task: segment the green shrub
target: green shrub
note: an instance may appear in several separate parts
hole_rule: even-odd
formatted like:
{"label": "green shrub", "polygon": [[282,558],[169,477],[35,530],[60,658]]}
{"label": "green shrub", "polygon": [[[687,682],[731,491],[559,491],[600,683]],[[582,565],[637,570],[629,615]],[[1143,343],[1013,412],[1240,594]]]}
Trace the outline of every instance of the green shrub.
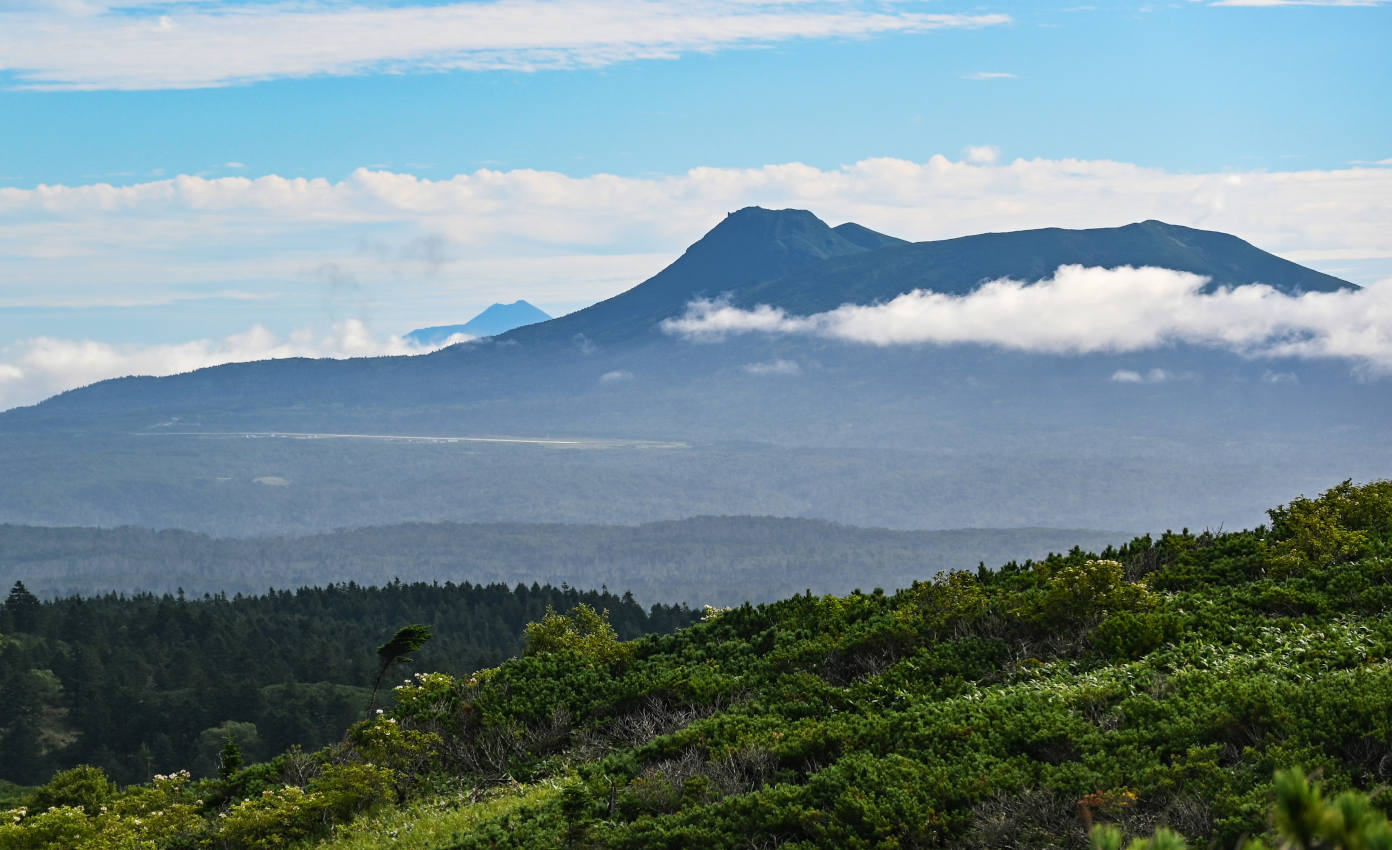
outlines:
{"label": "green shrub", "polygon": [[612,664],[619,664],[627,660],[631,653],[631,647],[619,640],[617,633],[608,620],[608,611],[598,612],[586,604],[580,604],[563,616],[549,606],[541,620],[527,624],[524,631],[524,655],[531,656],[553,653],[566,652]]}
{"label": "green shrub", "polygon": [[1140,658],[1177,637],[1181,628],[1180,618],[1171,614],[1151,612],[1137,614],[1127,611],[1121,611],[1107,617],[1095,630],[1092,638],[1094,646],[1107,657],[1116,660],[1130,660]]}
{"label": "green shrub", "polygon": [[1387,550],[1392,542],[1392,481],[1380,481],[1358,486],[1353,485],[1351,480],[1346,480],[1314,499],[1302,497],[1268,511],[1271,522],[1269,548],[1274,568],[1281,574],[1297,574],[1312,568],[1353,560]]}
{"label": "green shrub", "polygon": [[1157,598],[1142,584],[1125,580],[1123,565],[1118,561],[1106,559],[1089,559],[1080,564],[1065,565],[1048,573],[1044,581],[1043,593],[1027,600],[1016,608],[1016,613],[1027,621],[1041,625],[1056,627],[1085,622],[1113,612],[1142,610],[1154,606]]}
{"label": "green shrub", "polygon": [[392,772],[372,765],[331,765],[305,788],[288,785],[236,803],[219,817],[219,836],[223,845],[236,850],[278,850],[310,838],[326,834],[332,825],[387,802],[391,797]]}
{"label": "green shrub", "polygon": [[99,812],[101,806],[114,796],[117,788],[100,768],[83,765],[56,774],[50,782],[36,790],[26,802],[27,809],[34,812],[42,812],[50,808],[63,806],[78,807],[93,815]]}

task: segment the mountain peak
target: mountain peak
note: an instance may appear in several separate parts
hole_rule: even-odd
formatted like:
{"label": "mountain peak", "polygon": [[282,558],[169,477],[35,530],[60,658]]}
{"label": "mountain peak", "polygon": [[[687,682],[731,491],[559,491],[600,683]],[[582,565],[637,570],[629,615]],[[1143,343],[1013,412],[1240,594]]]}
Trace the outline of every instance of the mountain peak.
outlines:
{"label": "mountain peak", "polygon": [[524,300],[520,299],[510,304],[494,303],[465,324],[428,327],[410,331],[405,337],[421,345],[433,345],[438,344],[457,334],[462,334],[472,337],[486,337],[498,335],[522,326],[550,320],[551,316]]}
{"label": "mountain peak", "polygon": [[834,231],[829,226],[810,211],[797,209],[769,209],[757,206],[750,206],[729,213],[696,244],[711,238],[758,238],[775,240],[802,235],[817,237]]}
{"label": "mountain peak", "polygon": [[865,249],[839,234],[810,211],[795,209],[773,210],[752,206],[732,212],[700,240],[690,247],[683,258],[695,261],[718,260],[724,263],[738,256],[744,266],[746,279],[758,279],[784,273],[798,266],[835,256],[860,252]]}
{"label": "mountain peak", "polygon": [[866,252],[866,248],[843,236],[809,211],[796,209],[773,210],[751,205],[730,213],[679,258],[650,279],[618,295],[540,327],[523,330],[509,338],[518,341],[548,338],[570,341],[578,332],[591,342],[603,343],[613,339],[652,334],[660,320],[679,314],[694,297],[715,297],[760,281],[776,279],[834,257]]}

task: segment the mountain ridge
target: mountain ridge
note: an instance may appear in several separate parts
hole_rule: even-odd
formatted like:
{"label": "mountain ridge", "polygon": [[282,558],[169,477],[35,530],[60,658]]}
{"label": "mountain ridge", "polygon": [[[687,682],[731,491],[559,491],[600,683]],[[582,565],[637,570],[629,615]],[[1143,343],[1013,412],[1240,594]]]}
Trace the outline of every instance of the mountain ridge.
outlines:
{"label": "mountain ridge", "polygon": [[387,357],[334,360],[286,359],[216,366],[177,376],[116,378],[60,394],[33,406],[0,413],[0,430],[24,422],[86,411],[92,416],[115,405],[134,410],[187,414],[194,410],[296,408],[361,405],[366,398],[395,407],[440,403],[440,399],[503,398],[519,391],[519,375],[551,374],[555,380],[535,382],[543,391],[576,392],[576,372],[605,358],[590,356],[599,349],[622,361],[622,352],[645,349],[644,359],[680,370],[694,365],[697,355],[659,330],[661,321],[682,314],[693,299],[724,297],[742,308],[768,303],[794,314],[816,313],[848,303],[876,303],[919,288],[960,294],[992,279],[1039,280],[1065,264],[1157,266],[1209,276],[1209,288],[1248,284],[1261,277],[1281,292],[1331,291],[1355,285],[1273,256],[1234,236],[1148,220],[1115,228],[1080,230],[1048,228],[911,243],[848,222],[834,229],[808,211],[748,207],[731,213],[658,274],[617,295],[565,316],[519,327],[483,340],[451,346],[423,357]]}

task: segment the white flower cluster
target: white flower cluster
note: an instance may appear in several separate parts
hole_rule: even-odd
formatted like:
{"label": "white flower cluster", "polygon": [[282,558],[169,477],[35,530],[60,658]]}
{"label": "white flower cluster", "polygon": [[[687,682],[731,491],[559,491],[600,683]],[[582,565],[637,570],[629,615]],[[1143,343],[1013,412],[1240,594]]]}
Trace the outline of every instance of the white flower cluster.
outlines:
{"label": "white flower cluster", "polygon": [[716,619],[725,612],[731,610],[729,606],[723,607],[718,607],[707,604],[703,606],[703,615],[700,619],[704,622],[708,622]]}

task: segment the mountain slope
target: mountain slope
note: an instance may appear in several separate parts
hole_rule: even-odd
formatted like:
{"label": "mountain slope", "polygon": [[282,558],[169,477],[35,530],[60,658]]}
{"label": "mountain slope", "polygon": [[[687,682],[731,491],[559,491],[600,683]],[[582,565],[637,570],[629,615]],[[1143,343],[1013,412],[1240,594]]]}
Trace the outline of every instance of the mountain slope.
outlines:
{"label": "mountain slope", "polygon": [[[686,386],[713,362],[779,346],[696,350],[661,333],[660,321],[681,314],[694,298],[726,297],[738,305],[772,304],[798,314],[828,310],[847,302],[871,304],[917,288],[960,293],[992,278],[1040,279],[1064,264],[1095,266],[1162,266],[1209,276],[1216,287],[1263,281],[1284,292],[1328,291],[1353,285],[1270,255],[1233,236],[1152,222],[1094,230],[1046,229],[909,244],[853,224],[832,228],[807,211],[750,208],[734,212],[657,275],[625,292],[567,316],[514,329],[490,340],[460,344],[424,357],[310,361],[293,359],[215,367],[176,377],[115,379],[57,396],[32,409],[0,413],[0,430],[90,418],[95,428],[103,421],[122,422],[123,414],[258,421],[255,411],[293,411],[300,422],[317,410],[328,423],[352,410],[374,408],[384,423],[413,408],[575,395],[605,372],[627,373],[626,361],[636,357],[673,387]],[[849,349],[813,345],[818,357],[840,361],[856,357]],[[280,419],[259,420],[281,428]]]}
{"label": "mountain slope", "polygon": [[907,240],[879,233],[854,222],[848,222],[831,228],[839,235],[851,242],[868,250],[876,250],[880,248],[909,244]]}

